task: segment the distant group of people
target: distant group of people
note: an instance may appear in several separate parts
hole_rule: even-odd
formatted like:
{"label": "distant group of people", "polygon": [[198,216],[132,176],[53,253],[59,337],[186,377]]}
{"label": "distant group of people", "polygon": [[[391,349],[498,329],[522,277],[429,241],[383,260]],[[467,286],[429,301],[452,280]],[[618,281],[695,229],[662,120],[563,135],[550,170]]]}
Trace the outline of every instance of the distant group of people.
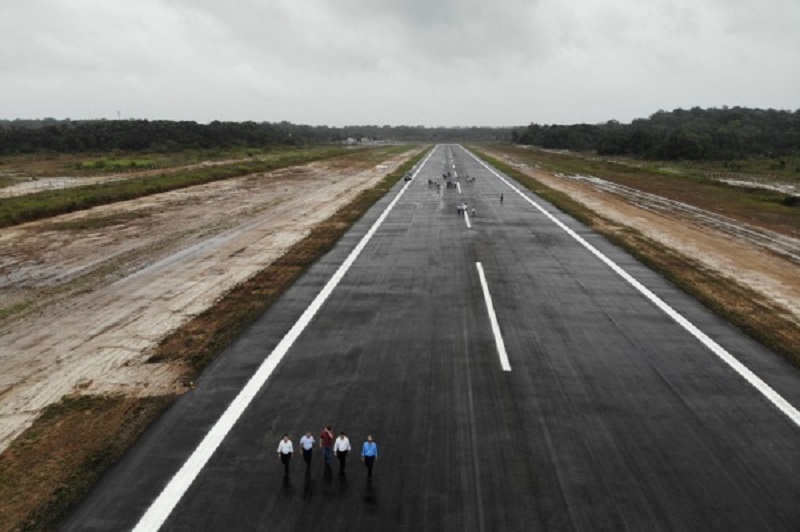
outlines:
{"label": "distant group of people", "polygon": [[[324,473],[327,478],[333,475],[332,462],[334,454],[339,464],[339,476],[343,479],[346,475],[346,463],[348,454],[352,451],[350,441],[345,432],[341,431],[337,438],[334,433],[332,427],[328,426],[321,431],[319,438],[319,446],[322,451],[324,462]],[[366,440],[362,443],[361,456],[362,460],[367,470],[368,482],[372,480],[373,467],[378,457],[378,448],[372,436],[368,435]],[[284,466],[285,478],[289,476],[289,467],[294,451],[294,446],[288,435],[284,435],[277,448],[279,458]],[[310,474],[313,450],[316,442],[313,434],[309,431],[301,437],[299,442],[306,468],[306,474]]]}
{"label": "distant group of people", "polygon": [[[462,203],[457,204],[457,214],[462,217],[469,212],[468,206],[466,202],[462,202]],[[471,210],[471,216],[475,217],[475,215],[476,211],[474,205]]]}
{"label": "distant group of people", "polygon": [[[473,217],[475,217],[476,211],[474,206],[470,211],[466,203],[463,202],[456,205],[457,214],[462,217],[469,213]],[[445,185],[447,189],[457,188],[457,180],[451,180],[451,178],[456,177],[449,171],[442,172],[442,177],[445,181]],[[428,179],[428,186],[436,188],[437,193],[441,193],[441,184],[432,179]],[[475,177],[470,177],[467,172],[465,175],[465,181],[469,183],[475,182]],[[501,192],[499,200],[501,204],[504,202],[504,196]]]}

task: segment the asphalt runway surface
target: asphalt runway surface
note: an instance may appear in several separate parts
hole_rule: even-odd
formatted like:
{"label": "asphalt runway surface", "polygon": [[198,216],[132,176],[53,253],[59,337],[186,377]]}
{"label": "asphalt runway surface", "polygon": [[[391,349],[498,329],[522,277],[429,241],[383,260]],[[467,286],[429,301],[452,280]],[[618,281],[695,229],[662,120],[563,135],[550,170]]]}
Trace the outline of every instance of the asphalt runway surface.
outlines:
{"label": "asphalt runway surface", "polygon": [[[800,373],[596,234],[527,191],[520,193],[458,145],[439,145],[421,165],[412,181],[399,183],[340,242],[207,369],[193,391],[181,397],[94,490],[90,497],[61,527],[67,530],[232,530],[429,530],[433,531],[556,530],[800,530],[800,427],[791,416],[544,213],[548,213],[594,247],[748,368],[793,408],[800,406]],[[347,432],[352,444],[344,478],[326,476],[318,447],[307,475],[299,450],[299,438],[310,429],[316,438],[327,424]],[[381,222],[314,316],[308,317],[307,309],[381,216]],[[358,454],[366,435],[373,435],[380,449],[371,484]],[[282,357],[262,385],[238,395],[273,350]],[[286,480],[276,451],[282,434],[289,433],[296,451]],[[457,188],[437,187],[446,171],[457,173]],[[456,213],[460,202],[468,203],[467,217]],[[286,335],[300,319],[303,329]],[[504,349],[510,371],[501,365]]]}

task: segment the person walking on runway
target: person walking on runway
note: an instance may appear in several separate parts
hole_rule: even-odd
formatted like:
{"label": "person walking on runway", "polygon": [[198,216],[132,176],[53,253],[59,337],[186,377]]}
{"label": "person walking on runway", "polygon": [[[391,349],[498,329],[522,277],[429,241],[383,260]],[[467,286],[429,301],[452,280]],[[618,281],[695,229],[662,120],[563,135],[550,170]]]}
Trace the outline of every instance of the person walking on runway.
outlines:
{"label": "person walking on runway", "polygon": [[371,483],[374,463],[378,457],[378,451],[377,446],[371,435],[368,435],[367,440],[363,443],[361,455],[364,463],[368,471],[368,481]]}
{"label": "person walking on runway", "polygon": [[283,464],[285,469],[285,477],[288,477],[289,471],[289,466],[290,462],[293,452],[293,445],[288,435],[284,435],[282,440],[279,443],[277,451],[279,458]]}
{"label": "person walking on runway", "polygon": [[303,454],[303,458],[306,464],[306,471],[309,472],[311,463],[313,447],[314,447],[315,440],[311,432],[309,430],[300,440],[301,449]]}
{"label": "person walking on runway", "polygon": [[325,465],[325,476],[332,476],[332,468],[331,463],[333,456],[333,447],[335,436],[331,426],[327,426],[322,431],[320,435],[320,448],[322,448]]}
{"label": "person walking on runway", "polygon": [[345,474],[346,462],[347,455],[351,448],[350,442],[344,431],[342,431],[335,443],[334,448],[339,465],[339,476],[344,478]]}

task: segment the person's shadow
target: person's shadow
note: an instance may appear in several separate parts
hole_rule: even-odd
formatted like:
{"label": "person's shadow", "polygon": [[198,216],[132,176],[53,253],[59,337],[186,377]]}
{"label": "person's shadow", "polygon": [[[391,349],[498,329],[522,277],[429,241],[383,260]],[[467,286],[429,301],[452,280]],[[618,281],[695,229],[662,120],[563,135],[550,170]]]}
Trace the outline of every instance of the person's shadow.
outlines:
{"label": "person's shadow", "polygon": [[367,479],[367,481],[364,490],[364,504],[371,506],[376,506],[378,503],[377,491],[374,487],[371,479]]}
{"label": "person's shadow", "polygon": [[311,496],[312,492],[312,482],[310,469],[307,468],[305,474],[304,478],[303,493],[303,499],[307,499]]}

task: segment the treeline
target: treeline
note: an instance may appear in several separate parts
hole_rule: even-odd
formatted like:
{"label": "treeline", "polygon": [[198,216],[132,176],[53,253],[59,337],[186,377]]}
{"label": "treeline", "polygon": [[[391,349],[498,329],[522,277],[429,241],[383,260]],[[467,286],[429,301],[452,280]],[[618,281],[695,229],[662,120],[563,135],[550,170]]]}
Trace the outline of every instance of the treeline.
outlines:
{"label": "treeline", "polygon": [[526,128],[512,131],[511,140],[516,143],[554,149],[595,150],[602,155],[625,155],[649,159],[668,160],[731,160],[757,156],[779,157],[800,155],[800,111],[768,110],[733,107],[703,109],[696,107],[689,110],[660,111],[645,119],[638,119],[627,125],[614,121],[597,125],[581,124],[564,126],[531,124]]}
{"label": "treeline", "polygon": [[177,151],[185,149],[203,149],[245,147],[261,147],[275,145],[307,145],[367,140],[376,141],[425,141],[429,142],[452,141],[508,141],[511,128],[427,128],[423,126],[356,126],[336,127],[297,125],[287,122],[274,123],[264,122],[214,122],[202,124],[191,121],[141,120],[96,120],[76,121],[47,118],[40,120],[0,120],[0,154],[51,152],[103,152],[116,150],[135,151]]}
{"label": "treeline", "polygon": [[554,125],[531,124],[525,128],[391,126],[370,125],[337,127],[298,125],[287,122],[214,122],[203,124],[191,121],[141,120],[58,120],[50,118],[39,120],[0,120],[0,155],[43,152],[176,151],[191,149],[309,145],[358,141],[435,142],[512,142],[554,149],[594,150],[603,155],[625,155],[649,159],[730,160],[759,156],[780,157],[800,154],[800,111],[767,110],[736,107],[703,109],[696,107],[689,110],[660,111],[647,118],[624,124],[613,120],[602,124]]}

